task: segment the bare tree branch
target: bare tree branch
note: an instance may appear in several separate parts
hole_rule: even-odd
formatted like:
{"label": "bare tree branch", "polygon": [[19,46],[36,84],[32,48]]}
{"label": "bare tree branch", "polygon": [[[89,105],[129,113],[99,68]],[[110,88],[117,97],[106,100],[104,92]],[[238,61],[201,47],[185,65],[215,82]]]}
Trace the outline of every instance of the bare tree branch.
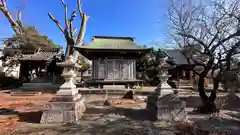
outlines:
{"label": "bare tree branch", "polygon": [[72,25],[74,20],[76,16],[76,11],[74,10],[71,15],[71,17],[69,21],[70,37],[73,39],[74,39],[74,30]]}
{"label": "bare tree branch", "polygon": [[5,0],[1,0],[0,9],[0,10],[5,16],[8,20],[11,26],[16,34],[22,34],[22,30],[13,18],[8,10],[6,5],[6,1]]}
{"label": "bare tree branch", "polygon": [[80,30],[77,37],[76,44],[74,45],[78,45],[78,44],[82,45],[83,44],[84,36],[86,29],[87,22],[88,20],[88,16],[86,14],[82,14],[82,18]]}
{"label": "bare tree branch", "polygon": [[1,3],[2,7],[6,8],[6,4],[5,0],[1,0]]}
{"label": "bare tree branch", "polygon": [[80,31],[79,32],[77,36],[75,45],[82,45],[83,44],[84,36],[86,29],[86,27],[88,20],[89,17],[84,13],[82,11],[81,4],[80,0],[77,0],[78,7],[78,11],[80,15],[82,20],[81,21]]}
{"label": "bare tree branch", "polygon": [[61,0],[62,3],[64,7],[64,11],[65,23],[65,29],[63,30],[67,31],[69,27],[68,15],[68,11],[66,3],[65,4],[64,0]]}
{"label": "bare tree branch", "polygon": [[215,45],[210,49],[211,50],[209,51],[213,53],[217,48],[218,47],[222,44],[225,44],[223,43],[237,36],[240,36],[240,31],[235,32],[237,33],[232,34],[225,38],[221,40]]}
{"label": "bare tree branch", "polygon": [[83,15],[81,14],[83,14],[81,6],[81,1],[79,0],[77,0],[78,11],[82,19],[83,17]]}
{"label": "bare tree branch", "polygon": [[84,34],[85,34],[86,26],[88,20],[88,16],[84,13],[82,12],[80,0],[77,0],[78,10],[78,11],[80,15],[81,20],[81,24],[79,32],[76,37],[75,35],[76,29],[73,28],[73,22],[76,16],[76,11],[73,11],[69,20],[68,17],[68,11],[66,3],[65,4],[64,0],[61,0],[62,3],[64,7],[65,11],[64,17],[65,19],[65,29],[63,29],[58,20],[55,19],[50,13],[48,14],[51,20],[52,20],[56,23],[59,28],[63,33],[67,43],[66,54],[66,56],[71,55],[69,54],[73,53],[73,47],[78,44],[83,44]]}
{"label": "bare tree branch", "polygon": [[18,10],[17,22],[20,28],[21,26],[23,29],[22,18],[22,11]]}
{"label": "bare tree branch", "polygon": [[64,34],[64,30],[61,25],[59,21],[54,18],[51,14],[52,13],[48,13],[49,18],[54,22],[55,22],[55,23]]}

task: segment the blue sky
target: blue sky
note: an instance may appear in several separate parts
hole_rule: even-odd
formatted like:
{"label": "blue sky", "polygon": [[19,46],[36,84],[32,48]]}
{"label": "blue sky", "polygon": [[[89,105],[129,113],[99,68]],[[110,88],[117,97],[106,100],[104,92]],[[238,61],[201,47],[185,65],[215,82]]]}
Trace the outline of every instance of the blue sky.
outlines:
{"label": "blue sky", "polygon": [[[81,0],[83,11],[87,13],[90,17],[88,22],[87,27],[85,38],[86,43],[90,42],[91,37],[96,35],[105,36],[129,36],[136,37],[137,43],[141,44],[150,45],[154,42],[158,42],[159,44],[163,45],[167,42],[168,44],[168,36],[165,34],[168,33],[168,25],[167,14],[168,0]],[[21,5],[26,4],[26,6],[23,12],[23,23],[26,25],[32,25],[36,27],[42,34],[47,35],[57,44],[65,46],[65,41],[63,35],[59,30],[57,26],[49,19],[47,14],[49,11],[53,15],[64,25],[64,9],[62,5],[60,0],[7,0],[7,5],[12,14],[16,14],[16,9],[20,7]],[[4,38],[9,37],[14,34],[8,22],[4,16],[0,13],[0,39]],[[69,14],[77,7],[76,0],[64,0],[68,5],[69,10]],[[74,23],[75,27],[80,26],[80,21],[78,17],[77,17]]]}

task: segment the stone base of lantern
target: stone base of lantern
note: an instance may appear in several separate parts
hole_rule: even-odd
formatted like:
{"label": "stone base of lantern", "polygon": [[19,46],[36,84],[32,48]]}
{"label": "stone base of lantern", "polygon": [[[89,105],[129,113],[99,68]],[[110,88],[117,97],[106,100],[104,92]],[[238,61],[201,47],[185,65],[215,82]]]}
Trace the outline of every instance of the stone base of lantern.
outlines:
{"label": "stone base of lantern", "polygon": [[81,94],[78,94],[78,92],[75,85],[74,84],[70,82],[65,82],[60,88],[56,95],[49,103],[50,104],[45,105],[45,109],[43,111],[42,117],[40,123],[46,124],[47,123],[77,123],[81,117],[83,113],[86,109],[84,101],[81,96]]}
{"label": "stone base of lantern", "polygon": [[179,100],[177,96],[174,94],[156,95],[156,94],[148,97],[147,102],[147,107],[146,107],[149,113],[154,116],[156,120],[160,120],[172,122],[175,121],[184,121],[186,118],[186,113],[185,109],[186,107],[186,103],[183,101]]}

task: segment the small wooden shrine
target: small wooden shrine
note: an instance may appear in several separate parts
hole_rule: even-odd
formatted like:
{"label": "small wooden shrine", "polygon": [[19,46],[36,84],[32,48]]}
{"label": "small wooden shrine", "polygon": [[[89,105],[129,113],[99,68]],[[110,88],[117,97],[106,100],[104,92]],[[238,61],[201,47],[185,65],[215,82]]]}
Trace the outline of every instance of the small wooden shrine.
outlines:
{"label": "small wooden shrine", "polygon": [[135,38],[131,37],[120,37],[98,36],[94,36],[91,41],[89,45],[83,46],[77,46],[76,49],[83,55],[90,60],[92,60],[92,75],[91,80],[87,81],[86,83],[98,85],[99,87],[103,87],[104,84],[125,84],[126,87],[131,87],[136,83],[142,82],[136,79],[136,60],[140,58],[150,51],[151,49],[140,46],[136,44]]}
{"label": "small wooden shrine", "polygon": [[175,63],[176,67],[170,70],[169,71],[170,75],[171,73],[172,78],[179,80],[179,79],[186,80],[191,80],[192,78],[192,72],[191,72],[195,65],[193,60],[189,59],[189,61],[179,50],[173,49],[169,49],[167,50],[168,49],[162,51],[166,53],[164,54],[170,58],[168,59],[170,59]]}
{"label": "small wooden shrine", "polygon": [[[64,57],[64,53],[62,49],[63,48],[59,48],[47,49],[46,50],[39,48],[38,51],[32,54],[23,54],[17,59],[19,60],[21,65],[20,70],[20,79],[23,80],[25,81],[23,82],[28,82],[38,77],[49,76],[51,80],[49,81],[52,81],[53,76],[60,76],[62,72],[62,68],[57,66],[56,63],[62,61]],[[46,78],[45,78],[46,80],[48,79]]]}

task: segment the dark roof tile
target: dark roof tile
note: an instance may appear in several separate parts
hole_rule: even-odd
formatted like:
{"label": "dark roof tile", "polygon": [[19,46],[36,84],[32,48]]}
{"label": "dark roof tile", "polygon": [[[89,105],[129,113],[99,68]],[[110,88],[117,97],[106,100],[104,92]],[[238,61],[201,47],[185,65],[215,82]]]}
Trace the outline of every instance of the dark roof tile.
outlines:
{"label": "dark roof tile", "polygon": [[[173,49],[165,49],[167,50],[162,50],[171,58],[173,58],[176,64],[179,65],[189,64],[187,59],[179,50]],[[190,60],[190,64],[194,64],[193,60]]]}
{"label": "dark roof tile", "polygon": [[59,49],[55,51],[43,51],[41,50],[40,52],[40,50],[37,52],[33,54],[23,54],[22,57],[19,58],[20,61],[28,60],[39,61],[51,61],[55,56],[59,56],[64,54],[63,53],[61,49],[60,51]]}

